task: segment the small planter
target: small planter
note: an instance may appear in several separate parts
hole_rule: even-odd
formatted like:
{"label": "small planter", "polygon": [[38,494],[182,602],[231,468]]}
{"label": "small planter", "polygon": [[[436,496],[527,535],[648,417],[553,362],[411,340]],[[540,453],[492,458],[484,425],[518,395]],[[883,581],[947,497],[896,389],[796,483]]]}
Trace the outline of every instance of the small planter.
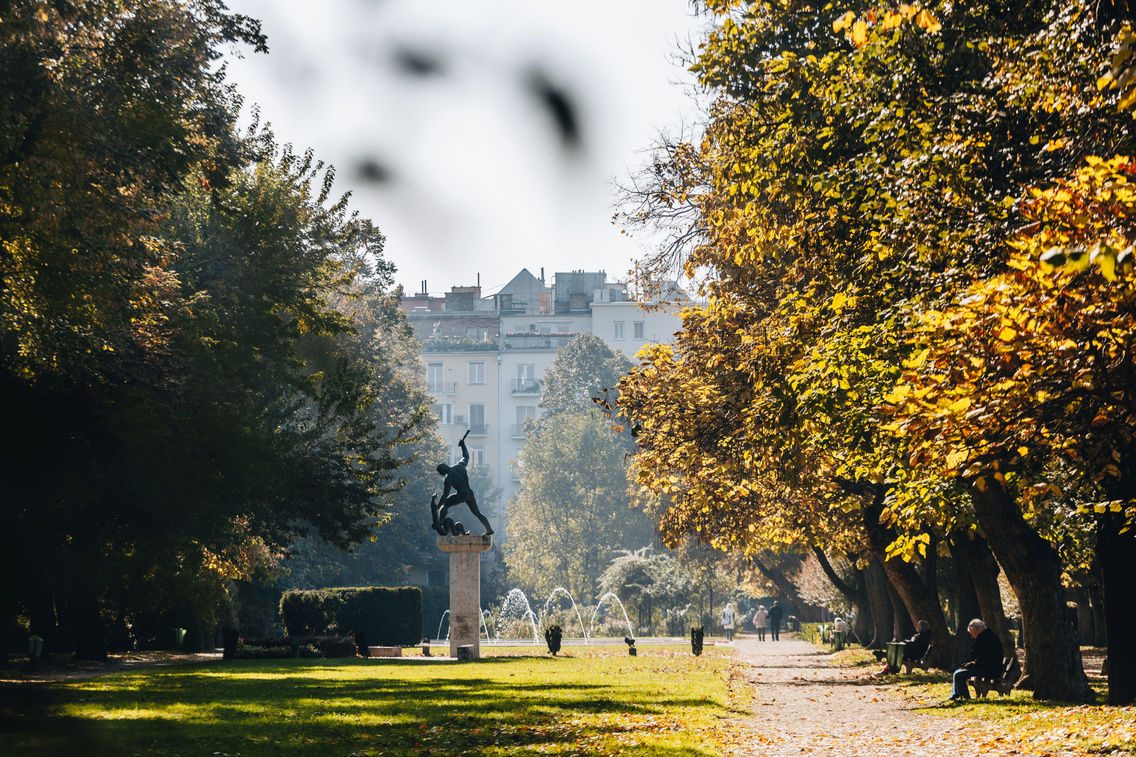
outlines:
{"label": "small planter", "polygon": [[703,650],[704,628],[703,626],[691,627],[691,637],[692,653],[696,656],[700,656]]}
{"label": "small planter", "polygon": [[545,630],[544,635],[550,654],[554,656],[558,653],[561,647],[562,631],[560,625],[552,625]]}

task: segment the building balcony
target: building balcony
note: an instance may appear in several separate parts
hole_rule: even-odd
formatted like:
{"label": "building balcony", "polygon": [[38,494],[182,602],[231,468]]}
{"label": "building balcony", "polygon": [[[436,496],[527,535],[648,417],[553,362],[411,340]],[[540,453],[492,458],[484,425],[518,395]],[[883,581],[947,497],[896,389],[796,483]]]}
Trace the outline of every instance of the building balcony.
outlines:
{"label": "building balcony", "polygon": [[526,424],[511,425],[511,438],[516,439],[524,439],[527,437]]}
{"label": "building balcony", "polygon": [[425,339],[422,343],[422,350],[423,354],[436,353],[465,352],[497,352],[498,344],[495,338],[483,340],[465,336],[446,337],[439,336]]}
{"label": "building balcony", "polygon": [[484,437],[488,436],[488,431],[489,427],[487,423],[480,425],[472,425],[468,426],[469,432],[469,436],[474,437]]}
{"label": "building balcony", "polygon": [[578,334],[571,333],[543,334],[531,333],[504,334],[504,350],[534,351],[554,351],[572,342]]}
{"label": "building balcony", "polygon": [[524,378],[522,379],[513,379],[511,382],[511,393],[514,395],[539,395],[541,391],[541,381],[534,379]]}
{"label": "building balcony", "polygon": [[456,394],[456,382],[427,382],[427,388],[429,393],[435,396],[446,396]]}

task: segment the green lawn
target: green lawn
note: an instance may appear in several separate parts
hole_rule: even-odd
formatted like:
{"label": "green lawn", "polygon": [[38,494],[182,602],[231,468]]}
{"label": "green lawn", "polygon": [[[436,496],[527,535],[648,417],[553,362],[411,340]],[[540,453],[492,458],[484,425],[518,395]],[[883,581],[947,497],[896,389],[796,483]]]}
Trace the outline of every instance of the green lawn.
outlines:
{"label": "green lawn", "polygon": [[254,661],[154,668],[32,688],[25,684],[4,691],[0,721],[0,755],[184,755],[384,755],[533,754],[714,755],[714,732],[728,712],[726,689],[727,654],[709,648],[700,658],[679,647],[643,647],[636,658],[620,647],[571,647],[555,658],[529,650],[482,650],[489,655],[476,663],[436,663],[412,657],[399,660],[310,660]]}

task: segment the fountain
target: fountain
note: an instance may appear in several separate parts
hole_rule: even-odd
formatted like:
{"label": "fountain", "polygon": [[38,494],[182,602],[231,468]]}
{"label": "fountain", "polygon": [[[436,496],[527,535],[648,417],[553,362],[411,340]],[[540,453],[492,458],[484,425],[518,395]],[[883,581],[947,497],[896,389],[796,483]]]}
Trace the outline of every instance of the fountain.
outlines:
{"label": "fountain", "polygon": [[[552,615],[558,608],[552,608],[553,601],[560,597],[566,597],[571,604],[572,612],[576,615],[583,644],[596,643],[594,632],[601,609],[608,602],[618,605],[625,624],[627,637],[634,638],[634,631],[625,607],[616,594],[610,591],[602,596],[591,614],[589,624],[584,624],[580,608],[569,591],[562,587],[556,587],[548,597],[539,615],[533,609],[523,590],[515,588],[510,590],[503,601],[496,619],[490,609],[479,609],[479,634],[484,633],[484,643],[496,645],[513,643],[532,644],[543,644],[542,627],[548,624]],[[518,621],[533,632],[531,639],[522,637],[512,639],[502,638],[509,624]],[[451,610],[445,610],[440,618],[436,638],[442,642],[441,633]],[[445,641],[450,640],[451,633],[448,627]],[[567,611],[562,606],[559,611]]]}
{"label": "fountain", "polygon": [[625,609],[622,603],[616,595],[612,592],[608,592],[602,596],[597,604],[590,621],[589,626],[589,634],[594,627],[596,618],[600,609],[603,605],[606,599],[611,598],[619,605],[628,629],[628,638],[634,638],[634,633]]}
{"label": "fountain", "polygon": [[485,632],[486,642],[490,644],[491,638],[486,621],[486,617],[490,613],[486,610],[481,610],[480,613],[481,621],[481,625]]}
{"label": "fountain", "polygon": [[[499,640],[503,621],[515,615],[522,623],[526,618],[530,621],[533,632],[533,641],[539,643],[540,636],[536,621],[536,617],[523,591],[519,589],[512,589],[508,594],[502,604],[500,614],[498,618],[495,637]],[[521,612],[522,604],[525,611]]]}
{"label": "fountain", "polygon": [[588,636],[577,606],[570,592],[566,589],[562,587],[555,588],[546,601],[543,612],[542,618],[547,618],[549,614],[549,606],[553,598],[559,593],[563,593],[570,601],[578,619],[581,635],[586,645]]}
{"label": "fountain", "polygon": [[[447,608],[443,613],[440,619],[436,636],[435,637],[436,640],[442,640],[440,635],[442,626],[450,612]],[[446,641],[448,641],[449,635],[449,630],[447,627],[447,634]]]}

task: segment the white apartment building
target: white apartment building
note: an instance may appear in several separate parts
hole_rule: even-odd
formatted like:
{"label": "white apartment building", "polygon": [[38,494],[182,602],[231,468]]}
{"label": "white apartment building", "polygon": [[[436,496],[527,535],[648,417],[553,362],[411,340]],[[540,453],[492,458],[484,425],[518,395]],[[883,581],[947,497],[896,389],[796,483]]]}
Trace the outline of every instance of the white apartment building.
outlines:
{"label": "white apartment building", "polygon": [[539,416],[543,377],[559,349],[582,333],[592,333],[632,358],[645,344],[669,341],[682,324],[674,311],[646,311],[629,298],[624,284],[606,281],[606,273],[577,271],[556,274],[552,287],[525,269],[496,294],[482,299],[479,287],[455,287],[443,297],[432,297],[424,292],[404,298],[403,306],[423,347],[429,389],[435,395],[441,434],[450,448],[451,462],[459,458],[457,442],[468,429],[471,466],[487,464],[502,494],[490,519],[500,538],[508,538],[505,526],[507,504],[520,484],[512,465],[525,441],[526,420]]}

